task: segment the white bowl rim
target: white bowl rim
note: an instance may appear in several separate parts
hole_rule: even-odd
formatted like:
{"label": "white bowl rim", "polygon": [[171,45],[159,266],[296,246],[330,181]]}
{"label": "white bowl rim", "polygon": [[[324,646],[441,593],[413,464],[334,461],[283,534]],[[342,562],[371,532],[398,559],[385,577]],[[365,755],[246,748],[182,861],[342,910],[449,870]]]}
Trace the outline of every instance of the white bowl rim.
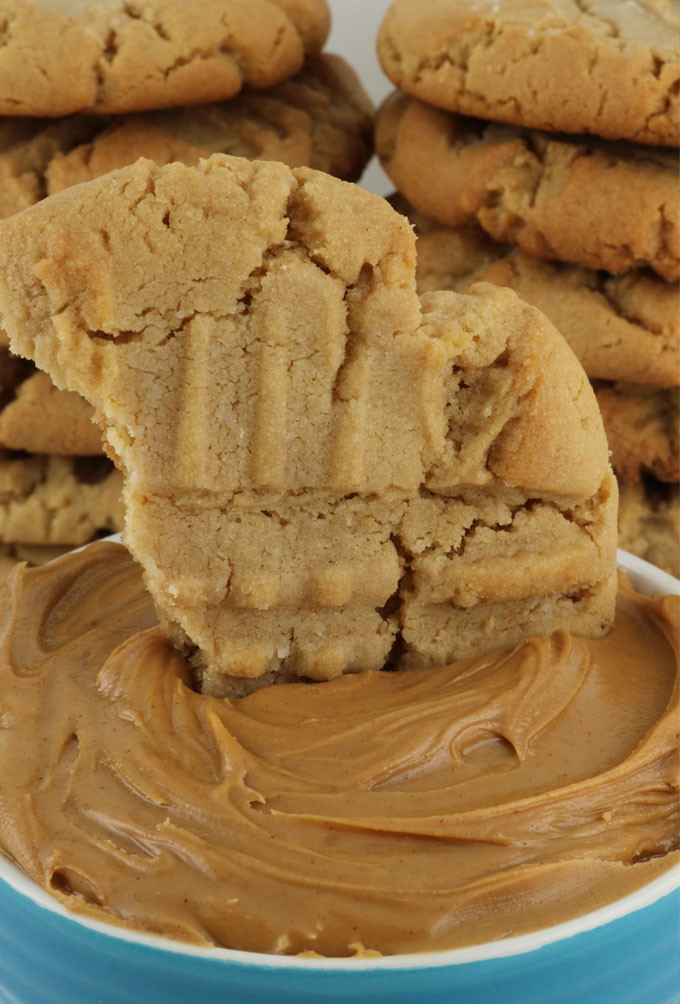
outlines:
{"label": "white bowl rim", "polygon": [[[655,879],[630,894],[600,908],[565,922],[522,935],[456,949],[365,958],[333,958],[311,959],[214,947],[199,947],[92,919],[69,910],[39,886],[17,866],[0,852],[0,880],[40,907],[91,930],[119,940],[179,955],[270,970],[293,969],[306,971],[355,972],[370,970],[393,970],[433,968],[498,959],[527,953],[603,926],[652,905],[667,895],[680,890],[680,864],[674,866]],[[637,589],[645,593],[680,594],[680,580],[627,552],[618,550],[618,567],[632,575]],[[114,542],[120,540],[120,534],[105,538]]]}

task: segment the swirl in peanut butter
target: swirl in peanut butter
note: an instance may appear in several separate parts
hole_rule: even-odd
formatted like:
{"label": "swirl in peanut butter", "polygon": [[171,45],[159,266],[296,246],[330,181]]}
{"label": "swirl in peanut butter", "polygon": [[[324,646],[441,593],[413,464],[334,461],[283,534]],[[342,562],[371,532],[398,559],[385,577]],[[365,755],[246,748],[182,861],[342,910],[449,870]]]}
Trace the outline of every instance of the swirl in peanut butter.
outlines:
{"label": "swirl in peanut butter", "polygon": [[0,594],[0,847],[30,875],[76,912],[189,941],[263,952],[351,955],[360,946],[386,954],[447,948],[515,935],[572,917],[627,893],[678,861],[677,598],[651,601],[622,588],[615,627],[607,638],[586,642],[561,632],[434,671],[366,672],[325,683],[276,685],[234,702],[195,694],[189,667],[164,638],[137,566],[119,545],[99,544],[39,570],[18,569]]}

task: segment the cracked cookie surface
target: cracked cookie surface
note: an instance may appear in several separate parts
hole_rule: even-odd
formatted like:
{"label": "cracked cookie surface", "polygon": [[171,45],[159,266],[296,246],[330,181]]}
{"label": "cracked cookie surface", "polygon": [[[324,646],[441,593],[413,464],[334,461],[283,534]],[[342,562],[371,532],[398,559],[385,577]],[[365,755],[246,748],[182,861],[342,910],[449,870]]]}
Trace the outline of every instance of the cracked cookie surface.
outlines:
{"label": "cracked cookie surface", "polygon": [[217,155],[195,167],[139,163],[51,198],[0,224],[0,311],[14,350],[33,358],[59,385],[83,393],[96,407],[108,449],[125,474],[126,543],[140,563],[161,616],[177,642],[191,652],[205,692],[240,693],[277,678],[329,678],[343,672],[384,666],[427,666],[516,641],[524,632],[564,629],[593,636],[608,628],[614,604],[616,490],[595,398],[579,363],[547,319],[508,290],[480,284],[467,296],[444,292],[418,297],[415,290],[415,240],[408,223],[379,198],[317,172]]}
{"label": "cracked cookie surface", "polygon": [[603,142],[594,138],[571,138],[469,119],[430,106],[397,92],[388,98],[377,114],[376,147],[384,167],[399,191],[422,213],[454,228],[476,220],[495,240],[513,243],[534,257],[572,263],[616,273],[648,266],[669,282],[680,277],[680,196],[678,190],[677,155],[670,151]]}
{"label": "cracked cookie surface", "polygon": [[264,89],[298,72],[306,55],[319,53],[329,30],[329,15],[326,0],[202,0],[198,18],[194,5],[178,0],[0,0],[0,114],[58,117],[79,111],[118,113],[223,100],[245,88]]}
{"label": "cracked cookie surface", "polygon": [[658,387],[675,387],[680,380],[680,289],[677,283],[667,283],[649,270],[632,271],[618,276],[577,266],[545,261],[531,257],[512,245],[499,244],[476,226],[453,228],[442,226],[414,211],[405,201],[393,197],[390,202],[415,225],[417,236],[417,288],[420,293],[443,289],[465,292],[473,282],[484,281],[512,288],[520,297],[543,311],[567,340],[590,378],[652,385]]}
{"label": "cracked cookie surface", "polygon": [[26,562],[29,567],[41,566],[67,553],[70,548],[67,546],[51,545],[0,544],[0,582],[4,582],[19,562]]}
{"label": "cracked cookie surface", "polygon": [[680,56],[677,43],[680,26],[680,6],[676,0],[430,0],[395,0],[385,18],[378,37],[378,53],[384,70],[396,86],[430,104],[469,115],[552,131],[585,133],[655,145],[680,145]]}

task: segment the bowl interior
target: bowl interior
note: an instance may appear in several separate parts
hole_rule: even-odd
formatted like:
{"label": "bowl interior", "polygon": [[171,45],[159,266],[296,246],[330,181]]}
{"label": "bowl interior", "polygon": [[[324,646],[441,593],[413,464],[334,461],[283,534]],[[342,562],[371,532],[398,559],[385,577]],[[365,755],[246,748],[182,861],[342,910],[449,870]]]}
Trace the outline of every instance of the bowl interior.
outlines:
{"label": "bowl interior", "polygon": [[[520,936],[468,947],[438,952],[359,959],[300,959],[296,957],[254,953],[222,948],[200,948],[144,933],[129,930],[79,916],[68,910],[48,894],[15,865],[0,853],[0,879],[39,906],[72,922],[115,938],[165,951],[200,958],[220,959],[257,967],[335,970],[405,969],[460,964],[521,954],[596,928],[651,905],[663,897],[680,888],[680,865],[675,866],[656,879],[625,897],[603,907],[563,923]],[[680,581],[645,561],[624,551],[618,550],[618,567],[628,573],[636,589],[646,595],[680,594]],[[113,542],[121,542],[121,534],[105,538]]]}

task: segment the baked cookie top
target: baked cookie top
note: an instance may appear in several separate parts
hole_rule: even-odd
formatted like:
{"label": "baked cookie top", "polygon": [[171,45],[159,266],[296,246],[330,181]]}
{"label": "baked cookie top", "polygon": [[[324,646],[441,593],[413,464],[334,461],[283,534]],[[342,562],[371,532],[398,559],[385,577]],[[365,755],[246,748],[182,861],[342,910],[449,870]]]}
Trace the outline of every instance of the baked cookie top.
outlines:
{"label": "baked cookie top", "polygon": [[105,445],[125,474],[126,542],[145,570],[147,585],[176,640],[195,650],[204,686],[217,693],[216,675],[262,680],[294,674],[322,679],[353,669],[380,668],[392,653],[397,665],[440,665],[462,644],[474,651],[511,638],[515,614],[549,632],[557,626],[598,634],[611,622],[615,587],[615,495],[604,433],[592,390],[575,356],[547,319],[508,290],[482,284],[468,297],[442,291],[419,300],[415,290],[415,240],[409,224],[382,199],[315,171],[216,155],[194,168],[175,163],[162,168],[144,161],[51,197],[0,224],[0,315],[14,351],[33,358],[60,386],[79,391],[94,404],[105,430]]}
{"label": "baked cookie top", "polygon": [[647,266],[669,281],[680,278],[680,205],[677,152],[587,138],[566,137],[471,119],[433,108],[409,96],[396,93],[389,97],[377,114],[376,147],[389,177],[417,210],[451,227],[476,220],[495,240],[513,242],[534,257],[569,262],[614,273]]}
{"label": "baked cookie top", "polygon": [[523,299],[543,311],[569,343],[590,378],[652,385],[656,387],[676,387],[680,382],[680,286],[666,282],[649,270],[632,271],[618,276],[573,265],[545,261],[531,257],[515,246],[497,243],[475,224],[457,228],[445,227],[414,211],[402,198],[392,197],[389,201],[415,225],[417,237],[417,286],[419,293],[448,289],[464,293],[475,282],[482,281],[510,287]]}
{"label": "baked cookie top", "polygon": [[378,37],[378,52],[384,70],[396,86],[430,104],[469,115],[546,130],[599,135],[608,139],[626,139],[641,143],[677,146],[680,142],[680,53],[678,46],[680,11],[678,0],[470,0],[395,0],[385,18]]}
{"label": "baked cookie top", "polygon": [[233,96],[245,87],[263,90],[299,71],[306,54],[318,54],[329,31],[329,13],[325,0],[201,0],[200,5],[174,0],[0,0],[0,23],[3,27],[0,54],[0,115],[57,117],[76,112],[119,113],[221,100]]}

